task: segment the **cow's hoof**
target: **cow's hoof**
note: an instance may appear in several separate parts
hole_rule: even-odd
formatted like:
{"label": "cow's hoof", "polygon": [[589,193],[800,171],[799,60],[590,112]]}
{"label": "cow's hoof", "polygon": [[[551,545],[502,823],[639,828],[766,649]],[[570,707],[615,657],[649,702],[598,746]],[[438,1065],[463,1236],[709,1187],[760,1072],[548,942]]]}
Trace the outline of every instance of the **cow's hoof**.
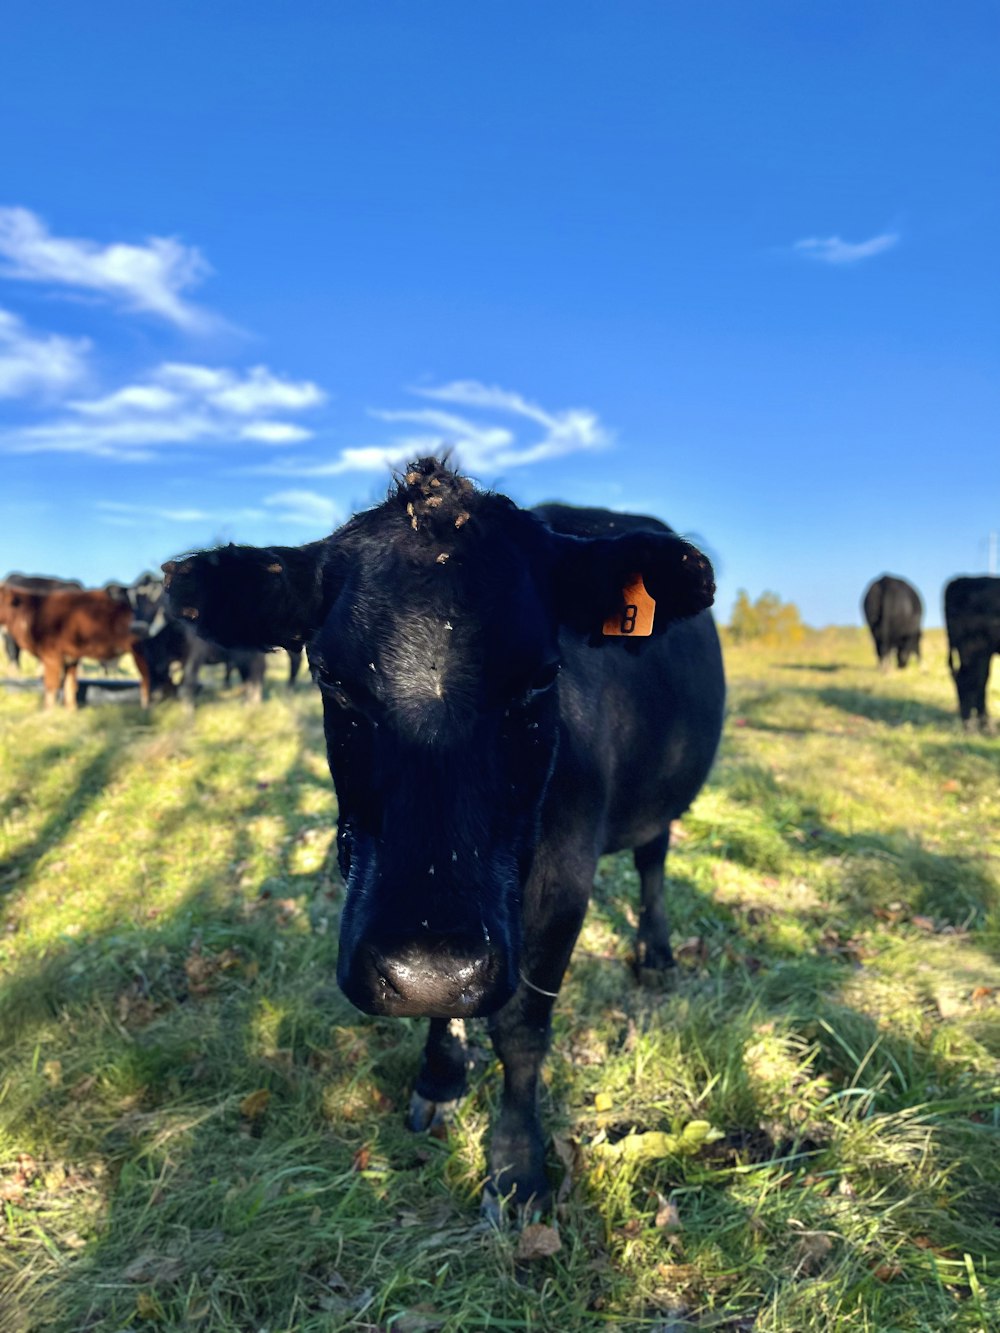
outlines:
{"label": "cow's hoof", "polygon": [[667,981],[668,976],[676,975],[676,963],[668,940],[645,939],[639,938],[636,943],[633,967],[637,980],[642,984],[654,984],[659,985],[672,984]]}
{"label": "cow's hoof", "polygon": [[457,1104],[456,1100],[438,1102],[425,1098],[415,1090],[411,1095],[410,1103],[406,1118],[406,1127],[414,1132],[424,1133],[446,1128],[451,1119]]}

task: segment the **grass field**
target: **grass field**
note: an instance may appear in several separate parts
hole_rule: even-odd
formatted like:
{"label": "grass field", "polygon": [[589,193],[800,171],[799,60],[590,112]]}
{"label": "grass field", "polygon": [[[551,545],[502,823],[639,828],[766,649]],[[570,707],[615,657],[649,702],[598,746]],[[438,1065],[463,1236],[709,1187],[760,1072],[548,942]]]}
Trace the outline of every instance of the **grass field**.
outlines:
{"label": "grass field", "polygon": [[285,1333],[327,1330],[742,1330],[781,1331],[1000,1330],[1000,739],[961,734],[941,633],[927,635],[927,670],[879,676],[866,633],[844,629],[813,634],[794,649],[729,648],[730,702],[724,744],[711,781],[682,825],[667,868],[679,975],[669,991],[638,988],[627,965],[638,890],[629,855],[603,861],[591,910],[559,1001],[543,1100],[559,1206],[553,1229],[501,1233],[479,1221],[485,1138],[500,1079],[483,1029],[473,1023],[471,1091],[446,1138],[414,1137],[401,1123],[424,1025],[361,1017],[336,990],[334,968],[341,888],[332,853],[335,801],[322,749],[319,699],[308,686],[287,697],[277,660],[269,701],[247,710],[235,691],[207,696],[192,723],[179,705],[114,705],[42,715],[37,696],[0,692],[0,1323],[3,1333],[144,1329]]}

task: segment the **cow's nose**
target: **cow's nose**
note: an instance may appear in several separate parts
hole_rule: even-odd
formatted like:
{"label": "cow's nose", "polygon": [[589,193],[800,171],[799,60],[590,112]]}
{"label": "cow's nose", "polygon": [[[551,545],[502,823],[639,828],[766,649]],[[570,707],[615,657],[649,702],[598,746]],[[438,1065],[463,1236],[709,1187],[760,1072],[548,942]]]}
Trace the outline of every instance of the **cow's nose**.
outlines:
{"label": "cow's nose", "polygon": [[418,935],[360,942],[340,983],[348,998],[366,1013],[396,1016],[457,1018],[490,1014],[503,1005],[513,992],[505,957],[499,949],[486,940],[421,931]]}

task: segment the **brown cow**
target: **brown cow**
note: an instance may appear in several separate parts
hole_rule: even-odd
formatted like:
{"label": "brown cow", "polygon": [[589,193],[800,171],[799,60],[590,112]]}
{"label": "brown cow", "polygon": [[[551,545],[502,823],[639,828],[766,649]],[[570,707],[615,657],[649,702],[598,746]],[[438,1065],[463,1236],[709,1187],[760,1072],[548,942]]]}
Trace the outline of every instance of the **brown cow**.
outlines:
{"label": "brown cow", "polygon": [[117,600],[102,590],[59,590],[47,593],[32,593],[18,587],[0,584],[0,625],[5,625],[18,647],[31,653],[43,663],[45,707],[53,707],[58,689],[63,685],[66,707],[75,710],[77,701],[77,670],[81,658],[105,660],[131,651],[140,675],[140,696],[143,707],[149,703],[149,671],[140,646],[145,634],[134,623],[134,613],[128,602]]}

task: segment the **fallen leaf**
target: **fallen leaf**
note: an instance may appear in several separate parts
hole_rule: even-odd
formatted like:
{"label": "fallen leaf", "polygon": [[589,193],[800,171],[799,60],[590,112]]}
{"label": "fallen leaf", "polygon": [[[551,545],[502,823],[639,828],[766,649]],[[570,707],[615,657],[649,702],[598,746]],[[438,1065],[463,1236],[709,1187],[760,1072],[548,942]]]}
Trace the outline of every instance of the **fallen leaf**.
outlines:
{"label": "fallen leaf", "polygon": [[689,937],[680,943],[674,951],[675,960],[687,960],[699,962],[705,961],[707,957],[707,948],[704,938],[698,935]]}
{"label": "fallen leaf", "polygon": [[567,1136],[553,1135],[553,1146],[565,1170],[564,1176],[559,1186],[556,1198],[556,1205],[563,1203],[569,1195],[576,1180],[582,1172],[584,1165],[583,1154],[579,1143],[576,1139]]}
{"label": "fallen leaf", "polygon": [[529,1262],[554,1255],[562,1249],[559,1232],[553,1227],[539,1222],[527,1226],[520,1232],[516,1253],[516,1259],[521,1262]]}
{"label": "fallen leaf", "polygon": [[932,933],[936,930],[935,923],[932,918],[920,914],[911,916],[910,920],[912,924],[921,930]]}
{"label": "fallen leaf", "polygon": [[352,1171],[359,1172],[366,1170],[370,1164],[371,1154],[371,1150],[367,1145],[362,1145],[354,1154],[351,1167]]}
{"label": "fallen leaf", "polygon": [[833,1248],[833,1241],[827,1234],[819,1232],[806,1232],[801,1235],[795,1252],[796,1264],[796,1271],[812,1274],[817,1272]]}
{"label": "fallen leaf", "polygon": [[981,1005],[994,996],[997,990],[996,987],[981,985],[973,989],[970,997],[973,1004]]}
{"label": "fallen leaf", "polygon": [[594,1107],[599,1112],[606,1112],[611,1110],[613,1106],[613,1099],[609,1094],[602,1092],[598,1092],[594,1098]]}
{"label": "fallen leaf", "polygon": [[886,1282],[892,1281],[902,1275],[903,1270],[901,1265],[893,1261],[887,1261],[872,1267],[873,1274],[879,1281]]}
{"label": "fallen leaf", "polygon": [[162,1316],[162,1309],[154,1294],[148,1291],[140,1291],[136,1298],[136,1313],[140,1319],[150,1321],[159,1320]]}
{"label": "fallen leaf", "polygon": [[697,1120],[689,1122],[678,1134],[656,1131],[631,1133],[614,1143],[602,1143],[593,1145],[593,1151],[605,1158],[635,1161],[656,1160],[675,1154],[692,1155],[704,1145],[724,1137],[722,1132],[711,1125],[708,1121]]}
{"label": "fallen leaf", "polygon": [[266,1112],[271,1096],[270,1089],[259,1089],[245,1096],[240,1104],[240,1114],[248,1119],[253,1120],[261,1118]]}
{"label": "fallen leaf", "polygon": [[159,1254],[153,1251],[144,1251],[123,1270],[123,1276],[126,1281],[156,1284],[174,1282],[184,1270],[183,1262],[178,1258]]}
{"label": "fallen leaf", "polygon": [[681,1222],[678,1208],[672,1200],[658,1193],[658,1207],[654,1224],[657,1228],[671,1233],[680,1230]]}

